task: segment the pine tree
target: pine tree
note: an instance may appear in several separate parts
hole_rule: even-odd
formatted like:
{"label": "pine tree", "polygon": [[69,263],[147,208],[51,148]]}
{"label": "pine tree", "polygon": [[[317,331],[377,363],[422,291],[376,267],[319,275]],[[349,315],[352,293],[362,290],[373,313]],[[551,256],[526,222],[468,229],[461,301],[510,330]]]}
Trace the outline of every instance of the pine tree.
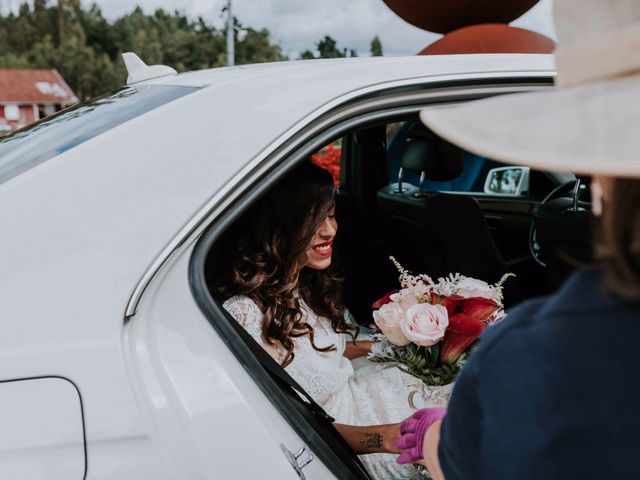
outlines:
{"label": "pine tree", "polygon": [[342,58],[346,56],[346,53],[338,49],[336,40],[331,37],[327,35],[321,40],[316,44],[317,49],[319,53],[318,58]]}
{"label": "pine tree", "polygon": [[378,36],[376,35],[371,42],[370,48],[371,56],[383,56],[383,49],[382,44]]}
{"label": "pine tree", "polygon": [[318,54],[316,56],[311,50],[305,50],[300,53],[300,59],[329,58],[334,58],[357,57],[357,52],[353,49],[344,48],[340,50],[337,45],[337,41],[333,38],[331,36],[325,35],[325,37],[316,43],[316,46]]}

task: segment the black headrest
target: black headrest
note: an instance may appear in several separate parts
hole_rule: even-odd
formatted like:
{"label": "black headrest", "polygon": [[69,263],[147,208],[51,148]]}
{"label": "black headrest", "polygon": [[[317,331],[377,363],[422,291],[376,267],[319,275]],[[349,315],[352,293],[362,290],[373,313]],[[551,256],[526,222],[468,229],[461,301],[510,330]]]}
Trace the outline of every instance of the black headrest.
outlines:
{"label": "black headrest", "polygon": [[463,162],[460,149],[432,133],[421,124],[416,123],[410,128],[400,163],[402,168],[408,170],[419,173],[424,172],[427,179],[434,181],[446,181],[453,180],[461,174],[463,169]]}

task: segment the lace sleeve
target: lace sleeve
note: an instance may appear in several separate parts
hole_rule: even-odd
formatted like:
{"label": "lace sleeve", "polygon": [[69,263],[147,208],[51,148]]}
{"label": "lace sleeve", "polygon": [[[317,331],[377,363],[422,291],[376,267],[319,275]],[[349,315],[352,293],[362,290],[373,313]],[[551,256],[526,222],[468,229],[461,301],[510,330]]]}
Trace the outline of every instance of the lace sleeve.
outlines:
{"label": "lace sleeve", "polygon": [[262,326],[263,314],[255,303],[250,298],[243,296],[235,296],[224,302],[223,306],[229,313],[261,346],[265,347],[265,343],[262,336]]}
{"label": "lace sleeve", "polygon": [[267,344],[262,335],[262,328],[263,314],[254,301],[245,296],[235,296],[224,302],[223,306],[236,321],[255,339],[257,343],[271,355],[276,361],[280,362],[283,356],[282,352],[277,347]]}

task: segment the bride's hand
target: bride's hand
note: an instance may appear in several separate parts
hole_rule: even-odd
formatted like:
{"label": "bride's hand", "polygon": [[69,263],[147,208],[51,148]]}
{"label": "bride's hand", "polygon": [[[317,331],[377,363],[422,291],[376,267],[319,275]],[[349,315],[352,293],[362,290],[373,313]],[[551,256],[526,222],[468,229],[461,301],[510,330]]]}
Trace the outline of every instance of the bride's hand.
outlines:
{"label": "bride's hand", "polygon": [[347,341],[344,356],[350,359],[358,358],[359,357],[368,355],[371,351],[373,341],[363,340],[357,342],[353,341]]}
{"label": "bride's hand", "polygon": [[386,441],[385,450],[390,453],[401,453],[401,450],[395,446],[396,441],[401,437],[401,424],[399,423],[385,425],[387,429]]}

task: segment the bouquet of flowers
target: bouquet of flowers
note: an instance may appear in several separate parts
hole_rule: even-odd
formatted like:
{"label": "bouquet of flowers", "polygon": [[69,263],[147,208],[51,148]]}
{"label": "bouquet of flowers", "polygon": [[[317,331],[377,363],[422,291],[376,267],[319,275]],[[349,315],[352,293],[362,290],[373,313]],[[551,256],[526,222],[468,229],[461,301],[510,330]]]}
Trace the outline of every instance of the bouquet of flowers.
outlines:
{"label": "bouquet of flowers", "polygon": [[499,322],[505,317],[502,301],[503,297],[502,285],[512,274],[507,274],[495,285],[490,285],[483,281],[458,274],[453,274],[436,282],[426,275],[413,276],[392,257],[390,258],[400,272],[401,289],[391,292],[373,304],[373,318],[380,332],[380,343],[369,358],[374,361],[395,363],[401,370],[421,380],[426,386],[439,386],[451,383],[486,326]]}

